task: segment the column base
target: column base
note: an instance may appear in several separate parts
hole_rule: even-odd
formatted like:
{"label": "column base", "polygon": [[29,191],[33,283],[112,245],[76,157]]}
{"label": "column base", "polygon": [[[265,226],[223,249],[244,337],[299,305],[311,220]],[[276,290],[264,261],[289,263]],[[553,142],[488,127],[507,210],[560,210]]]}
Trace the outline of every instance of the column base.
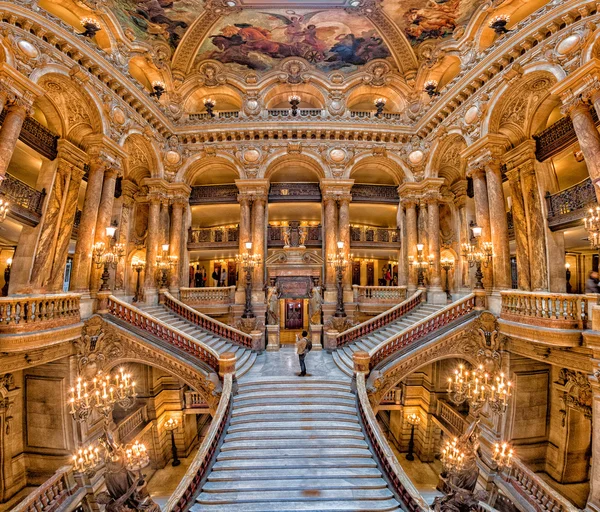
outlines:
{"label": "column base", "polygon": [[500,290],[493,290],[493,292],[487,296],[487,309],[495,315],[499,316],[501,311],[501,305],[502,299],[500,294]]}
{"label": "column base", "polygon": [[154,306],[158,304],[158,290],[155,288],[146,288],[144,291],[144,298],[143,303],[150,306]]}
{"label": "column base", "polygon": [[310,324],[309,331],[311,336],[312,346],[312,350],[316,350],[319,351],[323,349],[321,342],[323,329],[323,324]]}
{"label": "column base", "polygon": [[447,297],[446,292],[441,289],[441,287],[430,287],[427,292],[427,302],[434,305],[446,305],[448,301]]}
{"label": "column base", "polygon": [[267,339],[268,341],[266,349],[268,351],[278,351],[280,348],[280,329],[279,325],[266,325],[267,335]]}
{"label": "column base", "polygon": [[80,300],[80,316],[82,320],[84,320],[90,317],[94,314],[95,303],[95,299],[90,296],[89,291],[82,293]]}

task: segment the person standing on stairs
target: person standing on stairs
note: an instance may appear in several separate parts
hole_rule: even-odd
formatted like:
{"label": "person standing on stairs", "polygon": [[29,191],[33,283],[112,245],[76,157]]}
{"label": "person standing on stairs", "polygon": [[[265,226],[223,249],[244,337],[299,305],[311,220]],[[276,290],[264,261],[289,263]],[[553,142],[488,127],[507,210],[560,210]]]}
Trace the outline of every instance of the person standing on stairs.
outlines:
{"label": "person standing on stairs", "polygon": [[306,371],[305,358],[308,353],[312,348],[312,342],[307,338],[308,334],[307,331],[302,331],[302,337],[298,337],[296,334],[296,351],[298,355],[300,364],[301,372],[298,376],[306,376]]}

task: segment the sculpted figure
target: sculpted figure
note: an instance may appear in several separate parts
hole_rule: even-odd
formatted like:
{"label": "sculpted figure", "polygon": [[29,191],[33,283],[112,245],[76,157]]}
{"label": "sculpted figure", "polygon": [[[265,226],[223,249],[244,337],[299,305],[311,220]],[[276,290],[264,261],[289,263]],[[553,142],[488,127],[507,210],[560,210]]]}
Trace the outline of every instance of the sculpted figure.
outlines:
{"label": "sculpted figure", "polygon": [[307,239],[308,233],[308,228],[304,226],[300,226],[299,229],[299,243],[300,247],[304,247]]}
{"label": "sculpted figure", "polygon": [[282,228],[282,234],[284,243],[284,247],[290,247],[290,241],[291,229],[286,226]]}
{"label": "sculpted figure", "polygon": [[322,303],[323,301],[321,295],[320,287],[313,287],[311,291],[311,295],[309,303],[310,324],[317,325],[321,324]]}
{"label": "sculpted figure", "polygon": [[267,290],[267,325],[277,325],[279,322],[279,295],[278,290],[276,286],[269,286]]}

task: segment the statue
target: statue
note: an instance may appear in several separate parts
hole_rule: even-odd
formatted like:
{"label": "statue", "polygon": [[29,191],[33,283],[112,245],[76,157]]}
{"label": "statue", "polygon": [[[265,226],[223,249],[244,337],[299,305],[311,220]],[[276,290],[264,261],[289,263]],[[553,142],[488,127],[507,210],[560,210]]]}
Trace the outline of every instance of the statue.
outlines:
{"label": "statue", "polygon": [[282,229],[282,234],[284,243],[284,247],[290,247],[291,230],[289,226],[284,226]]}
{"label": "statue", "polygon": [[310,323],[313,325],[321,325],[322,304],[323,300],[322,299],[320,287],[316,286],[311,289],[311,296],[309,302],[309,307]]}
{"label": "statue", "polygon": [[279,295],[277,287],[272,283],[267,289],[267,325],[278,325],[279,321]]}
{"label": "statue", "polygon": [[304,226],[300,226],[299,229],[299,246],[301,247],[305,247],[305,245],[308,235],[308,228]]}

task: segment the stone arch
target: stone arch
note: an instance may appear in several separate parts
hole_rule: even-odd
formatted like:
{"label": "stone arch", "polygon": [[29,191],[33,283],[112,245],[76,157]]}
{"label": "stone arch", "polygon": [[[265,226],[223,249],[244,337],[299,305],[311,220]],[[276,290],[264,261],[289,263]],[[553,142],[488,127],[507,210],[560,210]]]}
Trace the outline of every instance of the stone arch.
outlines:
{"label": "stone arch", "polygon": [[[285,168],[298,168],[310,174],[316,175],[317,181],[328,176],[326,167],[318,155],[308,151],[304,151],[300,154],[295,154],[283,153],[276,154],[266,161],[264,167],[264,178],[269,179],[275,174]],[[297,180],[303,182],[308,180],[302,179]]]}
{"label": "stone arch", "polygon": [[185,183],[192,186],[197,178],[206,173],[217,172],[224,169],[230,173],[235,174],[238,178],[245,178],[245,174],[234,160],[228,156],[222,155],[207,156],[200,154],[190,160],[179,170],[175,181]]}
{"label": "stone arch", "polygon": [[301,100],[300,108],[309,108],[324,109],[326,104],[326,94],[318,87],[310,83],[291,84],[283,83],[275,83],[264,92],[263,99],[264,107],[268,109],[276,108],[280,108],[287,103],[289,107],[288,98],[291,94],[296,94],[300,96]]}
{"label": "stone arch", "polygon": [[124,165],[125,169],[124,178],[128,179],[141,186],[143,179],[149,177],[160,177],[162,174],[162,168],[156,149],[148,139],[138,132],[133,132],[128,134],[122,144],[127,154]]}
{"label": "stone arch", "polygon": [[454,133],[447,136],[443,139],[435,149],[430,164],[430,173],[431,177],[435,177],[444,178],[448,186],[464,178],[465,174],[465,162],[461,159],[460,154],[467,146],[465,139],[460,134]]}
{"label": "stone arch", "polygon": [[382,156],[374,155],[371,153],[365,153],[356,157],[348,173],[348,178],[359,169],[366,165],[380,166],[382,170],[392,176],[396,184],[399,184],[405,181],[415,181],[413,174],[403,160],[395,155],[389,154]]}

